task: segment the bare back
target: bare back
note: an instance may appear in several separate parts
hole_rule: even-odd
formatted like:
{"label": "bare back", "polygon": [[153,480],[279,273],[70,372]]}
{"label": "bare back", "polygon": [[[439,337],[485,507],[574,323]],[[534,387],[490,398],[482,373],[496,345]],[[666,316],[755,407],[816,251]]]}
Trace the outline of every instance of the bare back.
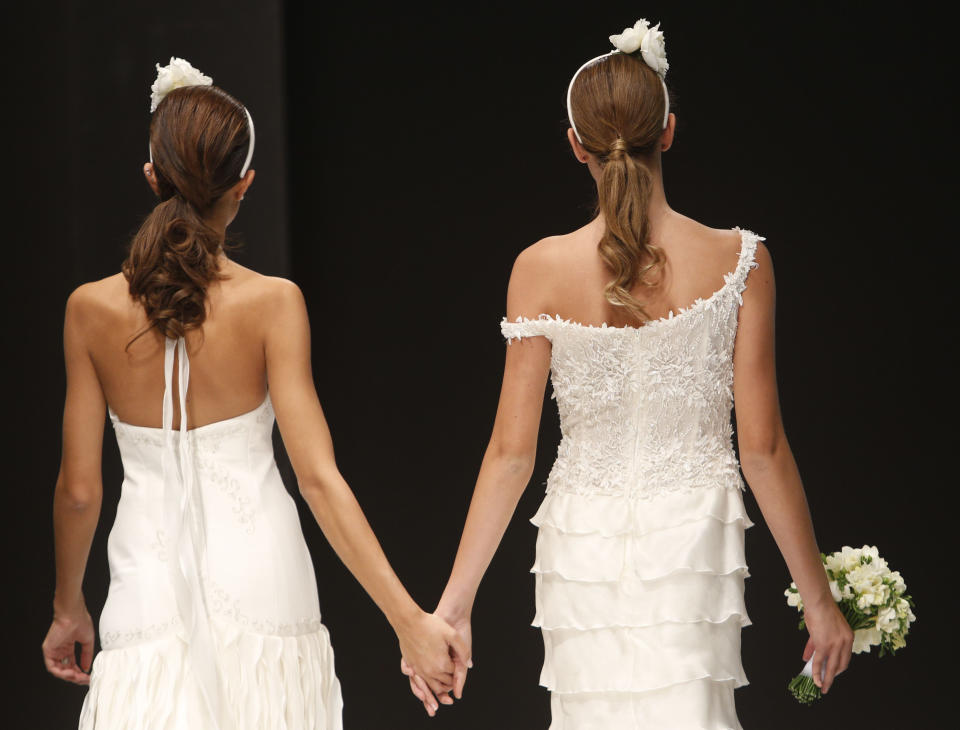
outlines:
{"label": "bare back", "polygon": [[[537,314],[556,315],[584,325],[621,327],[639,324],[629,314],[605,300],[604,290],[612,277],[596,249],[603,230],[598,219],[569,234],[546,238],[524,251],[521,256],[536,260],[540,281],[536,287],[541,300]],[[724,285],[724,276],[736,268],[742,238],[737,231],[712,229],[684,216],[671,212],[659,224],[654,241],[666,255],[666,264],[660,271],[660,284],[652,288],[637,286],[631,293],[644,303],[647,314],[653,319],[665,318],[687,308],[699,298],[706,299]]]}
{"label": "bare back", "polygon": [[[189,331],[186,336],[190,366],[190,380],[187,404],[188,425],[191,429],[252,411],[264,402],[267,390],[265,343],[271,300],[275,297],[281,280],[260,275],[231,261],[225,261],[222,271],[228,277],[208,289],[207,317],[201,329]],[[84,286],[84,339],[106,400],[121,421],[135,426],[162,427],[163,364],[164,346],[163,337],[153,330],[130,342],[148,324],[143,308],[129,296],[126,279],[119,274]],[[174,423],[179,421],[179,407],[174,398]]]}

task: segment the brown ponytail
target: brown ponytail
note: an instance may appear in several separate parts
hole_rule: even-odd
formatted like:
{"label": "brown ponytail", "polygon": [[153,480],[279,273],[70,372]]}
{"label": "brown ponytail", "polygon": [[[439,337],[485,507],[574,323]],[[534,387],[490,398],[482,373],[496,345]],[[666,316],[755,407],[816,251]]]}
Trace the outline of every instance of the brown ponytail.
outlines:
{"label": "brown ponytail", "polygon": [[598,245],[599,254],[614,276],[605,289],[606,300],[615,306],[623,307],[643,323],[649,319],[641,301],[630,292],[638,286],[653,287],[660,283],[656,273],[666,261],[662,250],[650,242],[648,210],[653,188],[651,165],[656,163],[656,146],[662,136],[665,99],[659,76],[641,60],[625,54],[613,54],[582,70],[571,89],[571,107],[584,149],[596,156],[601,167],[598,189],[597,213],[603,215],[606,229]]}
{"label": "brown ponytail", "polygon": [[221,197],[239,181],[249,142],[249,131],[243,106],[227,93],[214,86],[191,86],[177,89],[169,93],[155,110],[150,127],[150,143],[153,156],[153,167],[160,193],[160,201],[144,221],[130,245],[128,255],[122,266],[131,294],[144,308],[149,324],[134,340],[153,329],[168,337],[178,337],[202,324],[206,315],[206,293],[209,286],[221,277],[218,257],[224,246],[222,235],[205,222],[204,216]]}

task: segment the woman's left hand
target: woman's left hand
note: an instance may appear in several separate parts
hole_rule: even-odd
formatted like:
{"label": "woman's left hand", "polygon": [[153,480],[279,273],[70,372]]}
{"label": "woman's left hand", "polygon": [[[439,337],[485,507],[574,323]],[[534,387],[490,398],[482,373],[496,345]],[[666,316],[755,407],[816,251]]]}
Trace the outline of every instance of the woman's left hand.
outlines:
{"label": "woman's left hand", "polygon": [[457,663],[467,664],[469,657],[469,646],[448,623],[435,614],[427,614],[421,611],[412,623],[396,633],[400,641],[401,655],[415,674],[424,680],[434,695],[438,696],[454,689],[455,673]]}
{"label": "woman's left hand", "polygon": [[[87,686],[90,681],[89,672],[92,664],[94,643],[94,627],[90,616],[82,600],[77,606],[64,610],[54,610],[54,618],[42,645],[42,650],[46,668],[54,676],[67,681]],[[75,644],[81,644],[80,665],[77,665]]]}

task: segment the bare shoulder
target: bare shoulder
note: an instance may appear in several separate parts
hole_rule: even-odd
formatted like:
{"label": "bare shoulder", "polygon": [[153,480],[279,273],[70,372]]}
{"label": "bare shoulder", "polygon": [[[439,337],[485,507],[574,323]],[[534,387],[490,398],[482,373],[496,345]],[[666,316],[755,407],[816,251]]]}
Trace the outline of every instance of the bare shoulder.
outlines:
{"label": "bare shoulder", "polygon": [[282,277],[265,275],[231,261],[229,269],[224,272],[226,276],[225,283],[232,292],[235,301],[239,301],[245,308],[252,308],[268,314],[277,307],[285,307],[303,301],[302,293],[298,286],[290,280]]}
{"label": "bare shoulder", "polygon": [[129,308],[131,303],[127,281],[121,272],[103,279],[82,284],[69,295],[66,305],[67,320],[79,325],[92,325]]}
{"label": "bare shoulder", "polygon": [[522,314],[526,316],[535,316],[547,311],[555,298],[555,293],[563,290],[565,277],[576,268],[577,231],[573,233],[546,237],[529,246],[518,255],[513,265],[508,292],[508,312]]}

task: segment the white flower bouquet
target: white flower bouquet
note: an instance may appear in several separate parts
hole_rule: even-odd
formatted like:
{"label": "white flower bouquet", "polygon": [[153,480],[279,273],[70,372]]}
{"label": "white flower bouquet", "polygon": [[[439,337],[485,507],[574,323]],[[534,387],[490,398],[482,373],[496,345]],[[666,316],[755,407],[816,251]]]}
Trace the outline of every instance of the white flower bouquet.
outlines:
{"label": "white flower bouquet", "polygon": [[[916,618],[913,612],[914,602],[906,592],[906,584],[898,571],[891,571],[875,546],[866,546],[856,549],[846,546],[830,555],[821,554],[832,595],[854,632],[853,653],[869,652],[872,646],[879,646],[879,657],[906,646],[905,638],[911,624]],[[797,700],[806,704],[820,698],[821,692],[812,679],[812,657],[800,674],[790,681],[788,688]],[[794,582],[785,592],[788,604],[802,612],[805,607]],[[798,628],[805,629],[805,620],[801,617]]]}

